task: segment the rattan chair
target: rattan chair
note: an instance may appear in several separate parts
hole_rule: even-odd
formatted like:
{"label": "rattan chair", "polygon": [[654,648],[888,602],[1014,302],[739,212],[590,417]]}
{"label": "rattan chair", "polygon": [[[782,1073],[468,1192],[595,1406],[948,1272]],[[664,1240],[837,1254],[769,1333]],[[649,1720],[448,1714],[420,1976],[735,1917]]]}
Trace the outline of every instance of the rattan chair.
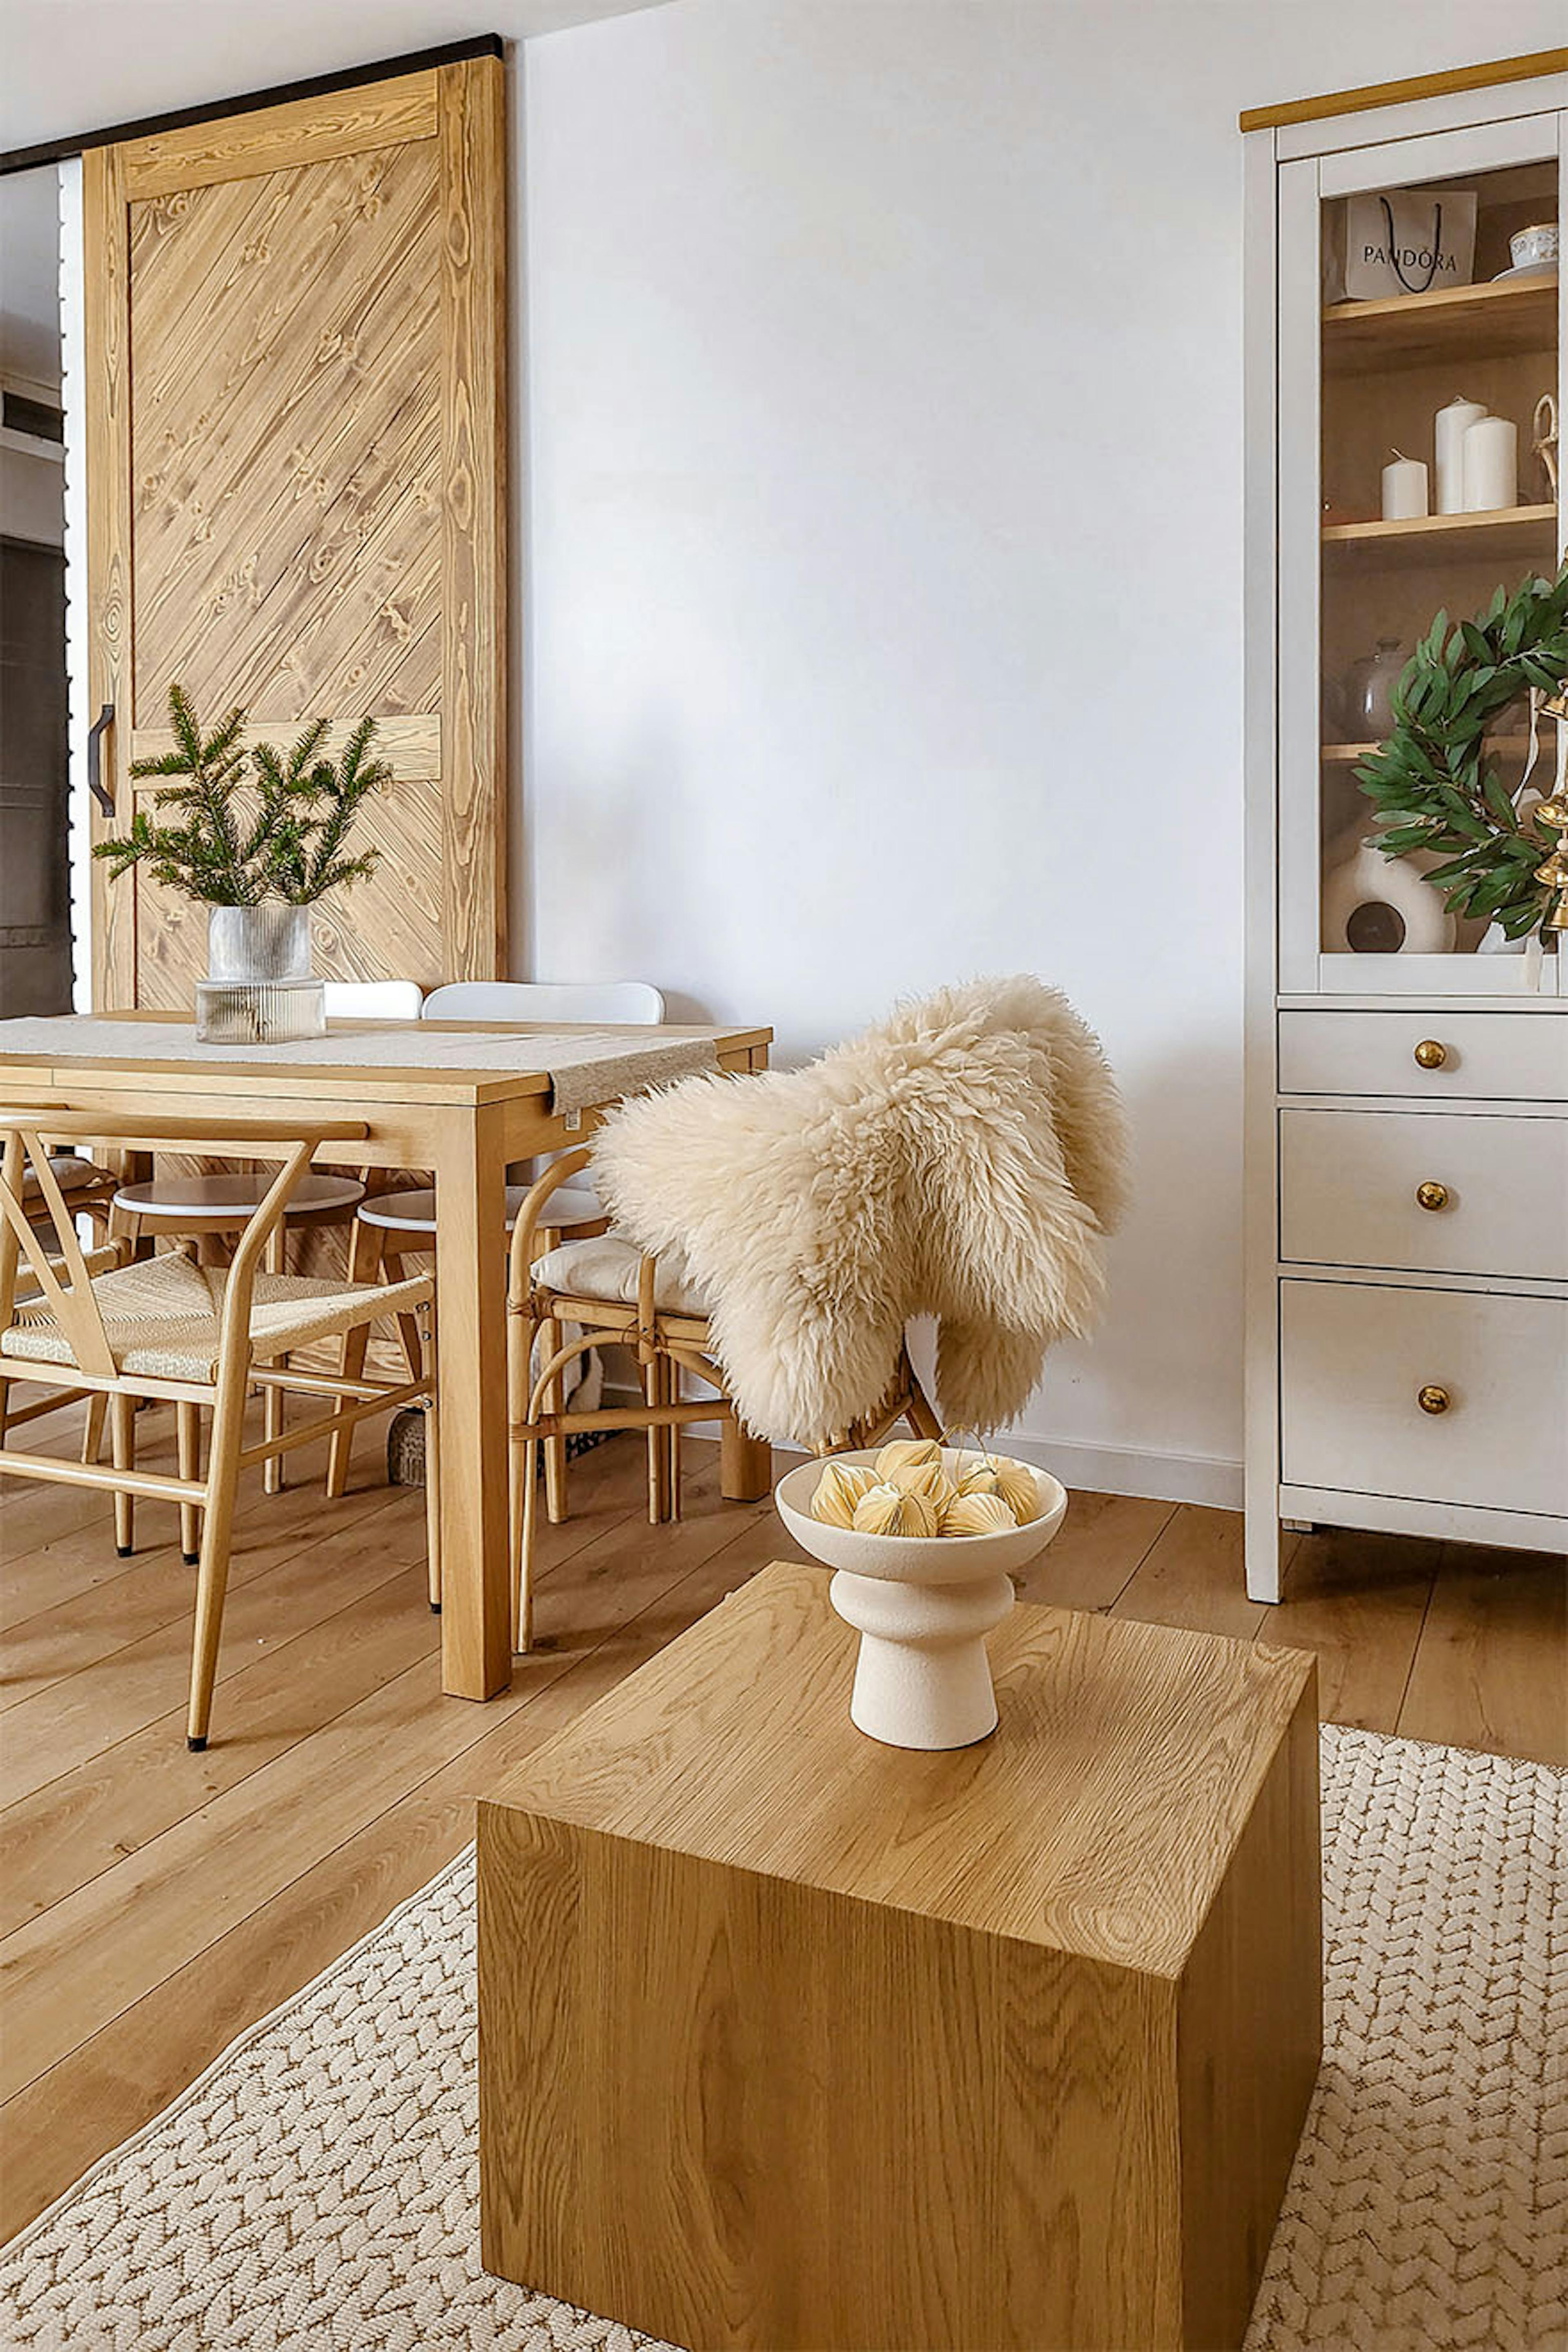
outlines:
{"label": "rattan chair", "polygon": [[[554,1160],[531,1188],[520,1210],[511,1240],[508,1306],[508,1371],[513,1648],[524,1652],[532,1645],[532,1557],[537,1514],[537,1447],[578,1431],[641,1428],[647,1436],[648,1519],[654,1524],[681,1516],[680,1430],[688,1423],[716,1421],[731,1430],[739,1427],[721,1370],[711,1356],[708,1303],[679,1274],[613,1231],[541,1252],[539,1237],[552,1225],[552,1195],[589,1165],[591,1150],[580,1148]],[[574,1412],[562,1400],[563,1374],[574,1358],[600,1344],[630,1349],[639,1370],[643,1402]],[[941,1437],[943,1426],[902,1350],[892,1387],[876,1410],[818,1449],[825,1453],[876,1445],[904,1418],[921,1436]],[[691,1375],[717,1393],[682,1395],[682,1374]]]}
{"label": "rattan chair", "polygon": [[[425,1022],[655,1025],[665,1019],[665,999],[654,984],[637,981],[614,982],[474,982],[444,983],[425,998],[420,1016]],[[434,1255],[437,1197],[432,1188],[386,1191],[363,1202],[358,1210],[349,1261],[351,1273],[358,1279],[398,1279],[405,1256]],[[550,1229],[537,1236],[540,1249],[605,1233],[608,1222],[592,1191],[580,1185],[556,1193]],[[567,1457],[564,1437],[545,1447],[545,1476],[551,1517],[564,1517]],[[331,1447],[326,1481],[329,1498],[346,1492],[353,1433],[346,1428]],[[498,1277],[500,1247],[512,1233],[529,1183],[521,1181],[507,1186],[504,1235],[498,1235]],[[363,1331],[345,1343],[343,1370],[353,1375],[363,1367],[366,1340]],[[529,1181],[538,1172],[538,1162],[524,1165]]]}
{"label": "rattan chair", "polygon": [[[426,1309],[432,1292],[428,1278],[375,1286],[265,1270],[262,1263],[298,1185],[322,1146],[363,1139],[363,1123],[318,1121],[298,1127],[237,1119],[214,1123],[37,1108],[0,1111],[0,1474],[89,1486],[113,1494],[117,1548],[130,1551],[136,1496],[178,1503],[187,1559],[200,1515],[200,1538],[187,1738],[193,1749],[207,1745],[238,1473],[331,1432],[331,1414],[245,1443],[245,1406],[253,1389],[304,1391],[331,1402],[351,1420],[418,1400],[434,1412],[434,1375],[427,1361],[401,1384],[268,1368],[313,1341],[344,1333],[384,1315]],[[282,1164],[242,1232],[228,1267],[204,1266],[184,1249],[134,1261],[124,1239],[87,1255],[77,1235],[69,1202],[49,1166],[49,1143],[93,1139],[120,1149],[258,1160]],[[6,1444],[5,1402],[14,1381],[85,1391],[109,1400],[112,1465],[19,1451]],[[144,1397],[175,1404],[178,1475],[136,1468],[134,1407]],[[428,1530],[432,1597],[438,1593],[438,1551],[433,1488]],[[213,1416],[206,1467],[200,1465],[200,1414]],[[46,1235],[26,1183],[30,1172],[48,1217]]]}

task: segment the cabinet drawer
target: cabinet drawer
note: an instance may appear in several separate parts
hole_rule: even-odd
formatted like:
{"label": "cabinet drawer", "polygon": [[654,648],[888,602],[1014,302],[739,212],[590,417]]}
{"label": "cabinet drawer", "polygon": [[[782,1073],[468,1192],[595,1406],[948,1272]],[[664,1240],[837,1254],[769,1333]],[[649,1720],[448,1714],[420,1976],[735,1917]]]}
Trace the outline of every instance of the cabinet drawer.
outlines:
{"label": "cabinet drawer", "polygon": [[1302,1263],[1568,1281],[1568,1118],[1323,1109],[1285,1109],[1280,1116],[1280,1255]]}
{"label": "cabinet drawer", "polygon": [[[1568,1301],[1289,1279],[1281,1285],[1281,1478],[1289,1485],[1568,1517]],[[1429,1413],[1418,1402],[1424,1389],[1447,1396],[1447,1410]]]}
{"label": "cabinet drawer", "polygon": [[[1429,1010],[1392,1012],[1288,1011],[1279,1014],[1280,1092],[1538,1101],[1568,1100],[1568,1020],[1556,1013],[1459,1013]],[[1415,1059],[1416,1047],[1429,1044],[1441,1049],[1442,1060],[1430,1069]]]}

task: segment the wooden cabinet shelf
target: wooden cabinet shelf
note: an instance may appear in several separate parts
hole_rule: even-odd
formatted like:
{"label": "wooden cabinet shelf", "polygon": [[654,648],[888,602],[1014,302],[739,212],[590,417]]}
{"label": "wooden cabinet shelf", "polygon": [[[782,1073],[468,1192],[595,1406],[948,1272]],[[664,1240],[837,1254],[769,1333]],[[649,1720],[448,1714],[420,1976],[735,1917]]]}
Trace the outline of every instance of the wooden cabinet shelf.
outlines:
{"label": "wooden cabinet shelf", "polygon": [[1558,278],[1553,271],[1537,278],[1502,280],[1385,300],[1342,302],[1327,307],[1323,314],[1322,364],[1326,374],[1362,373],[1500,356],[1551,352],[1555,342]]}
{"label": "wooden cabinet shelf", "polygon": [[1556,508],[1550,503],[1483,512],[1426,517],[1410,520],[1361,522],[1326,526],[1322,531],[1324,568],[1342,569],[1352,564],[1388,569],[1421,565],[1450,559],[1495,558],[1504,562],[1538,556],[1550,563],[1554,554]]}

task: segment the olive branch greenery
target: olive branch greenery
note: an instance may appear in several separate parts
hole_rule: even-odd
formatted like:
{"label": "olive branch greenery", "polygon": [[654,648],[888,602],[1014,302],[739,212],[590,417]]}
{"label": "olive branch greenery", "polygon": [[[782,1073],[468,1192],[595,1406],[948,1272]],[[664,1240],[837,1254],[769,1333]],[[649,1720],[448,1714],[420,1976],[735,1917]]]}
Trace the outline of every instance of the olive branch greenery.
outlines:
{"label": "olive branch greenery", "polygon": [[285,757],[269,744],[245,745],[246,711],[232,707],[210,735],[205,734],[189,698],[177,684],[170,688],[169,706],[175,747],[162,757],[133,761],[132,777],[174,779],[153,795],[156,814],[138,810],[126,834],[95,844],[93,856],[109,863],[111,881],[143,863],[155,879],[202,904],[250,907],[270,897],[304,905],[371,875],[381,855],[375,846],[351,856],[344,845],[365,799],[393,780],[389,763],[371,757],[376,722],[368,717],[356,725],[336,761],[321,754],[330,722],[310,721]]}
{"label": "olive branch greenery", "polygon": [[1521,815],[1485,749],[1485,738],[1501,712],[1531,689],[1557,694],[1568,677],[1568,563],[1552,579],[1528,577],[1511,593],[1502,585],[1477,620],[1454,623],[1439,610],[1393,692],[1394,730],[1355,771],[1356,782],[1385,823],[1374,842],[1390,859],[1423,850],[1443,857],[1424,875],[1454,914],[1494,920],[1510,940],[1541,928],[1554,901],[1553,888],[1534,875],[1554,845],[1528,812]]}

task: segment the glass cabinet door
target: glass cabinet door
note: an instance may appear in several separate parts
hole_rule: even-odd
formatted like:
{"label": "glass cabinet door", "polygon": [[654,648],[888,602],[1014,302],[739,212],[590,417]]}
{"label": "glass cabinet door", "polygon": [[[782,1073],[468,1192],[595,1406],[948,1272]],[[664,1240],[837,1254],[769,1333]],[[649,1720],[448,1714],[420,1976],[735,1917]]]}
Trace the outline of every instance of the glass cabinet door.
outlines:
{"label": "glass cabinet door", "polygon": [[[1388,824],[1358,783],[1358,769],[1395,728],[1391,696],[1441,610],[1455,623],[1484,617],[1498,591],[1556,572],[1563,544],[1551,428],[1561,404],[1563,292],[1552,250],[1562,210],[1561,117],[1543,115],[1285,164],[1279,173],[1279,982],[1282,992],[1336,996],[1556,992],[1565,959],[1505,941],[1485,918],[1454,916],[1425,876],[1445,859],[1426,850],[1388,857],[1376,844]],[[1525,695],[1490,721],[1485,753],[1505,794],[1552,789],[1558,732],[1550,719],[1535,725]]]}

